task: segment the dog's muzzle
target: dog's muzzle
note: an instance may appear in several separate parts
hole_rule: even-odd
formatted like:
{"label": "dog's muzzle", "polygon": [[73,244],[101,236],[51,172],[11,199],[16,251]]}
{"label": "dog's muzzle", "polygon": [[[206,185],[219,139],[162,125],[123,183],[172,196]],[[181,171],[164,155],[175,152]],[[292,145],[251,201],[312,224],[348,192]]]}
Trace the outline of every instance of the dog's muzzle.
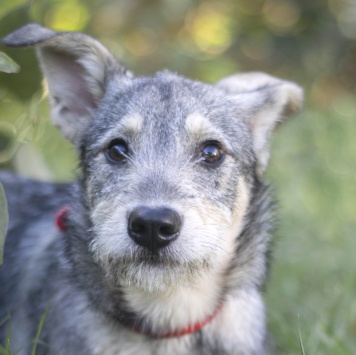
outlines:
{"label": "dog's muzzle", "polygon": [[164,207],[160,208],[152,208],[144,206],[141,206],[134,209],[129,216],[128,225],[128,235],[139,245],[149,249],[152,252],[156,252],[161,248],[166,246],[170,243],[178,238],[182,222],[179,214],[175,211],[169,208]]}

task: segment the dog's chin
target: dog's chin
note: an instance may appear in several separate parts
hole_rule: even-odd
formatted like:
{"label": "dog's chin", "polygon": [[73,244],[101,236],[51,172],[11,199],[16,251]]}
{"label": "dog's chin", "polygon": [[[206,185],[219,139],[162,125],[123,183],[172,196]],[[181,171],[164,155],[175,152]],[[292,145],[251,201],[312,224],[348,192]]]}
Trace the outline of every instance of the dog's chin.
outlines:
{"label": "dog's chin", "polygon": [[178,287],[190,287],[195,284],[211,270],[212,266],[206,259],[198,260],[184,261],[158,253],[154,254],[146,252],[128,257],[123,257],[113,262],[113,260],[108,264],[102,265],[106,271],[106,273],[114,283],[122,287],[134,287],[152,293],[154,292],[163,293]]}

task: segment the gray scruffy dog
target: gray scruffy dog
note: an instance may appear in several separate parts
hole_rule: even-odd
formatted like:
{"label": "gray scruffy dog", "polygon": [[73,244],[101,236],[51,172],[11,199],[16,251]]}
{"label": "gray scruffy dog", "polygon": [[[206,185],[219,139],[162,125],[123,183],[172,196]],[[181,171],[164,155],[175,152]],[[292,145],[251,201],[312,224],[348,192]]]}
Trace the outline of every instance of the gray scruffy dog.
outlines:
{"label": "gray scruffy dog", "polygon": [[[264,307],[260,292],[265,277],[272,216],[268,187],[262,181],[269,157],[269,142],[272,131],[283,118],[300,108],[303,92],[296,84],[261,73],[236,74],[212,85],[190,80],[167,71],[161,72],[152,77],[135,77],[120,64],[101,43],[81,33],[57,33],[36,24],[30,24],[6,36],[2,43],[14,47],[35,47],[49,88],[53,122],[78,150],[81,176],[76,184],[45,184],[2,173],[1,179],[9,200],[10,222],[4,265],[0,267],[0,319],[11,311],[12,349],[18,354],[29,354],[39,321],[48,305],[49,309],[36,354],[94,355],[110,355],[267,354],[267,346]],[[57,228],[53,216],[67,203],[65,213],[57,214]]]}

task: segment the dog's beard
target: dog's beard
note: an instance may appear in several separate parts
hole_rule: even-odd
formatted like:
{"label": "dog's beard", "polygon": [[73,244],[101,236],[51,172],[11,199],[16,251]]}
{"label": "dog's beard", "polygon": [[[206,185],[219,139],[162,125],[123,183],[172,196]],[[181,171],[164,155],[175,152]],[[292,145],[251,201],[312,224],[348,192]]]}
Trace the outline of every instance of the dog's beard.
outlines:
{"label": "dog's beard", "polygon": [[188,261],[180,261],[167,256],[165,252],[153,254],[145,250],[141,250],[130,257],[112,258],[106,258],[103,260],[98,260],[106,275],[114,284],[126,287],[136,287],[150,293],[155,292],[164,293],[168,290],[183,286],[188,288],[193,286],[213,268],[212,263],[207,259]]}

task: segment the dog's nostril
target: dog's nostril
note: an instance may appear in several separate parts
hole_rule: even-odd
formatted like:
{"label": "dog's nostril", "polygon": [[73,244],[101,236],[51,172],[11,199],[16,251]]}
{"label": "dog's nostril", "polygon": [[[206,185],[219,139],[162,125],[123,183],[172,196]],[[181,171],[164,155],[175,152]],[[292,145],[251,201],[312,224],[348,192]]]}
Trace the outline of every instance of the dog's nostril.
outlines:
{"label": "dog's nostril", "polygon": [[159,229],[159,234],[164,237],[168,237],[178,232],[177,231],[176,225],[171,225],[167,224],[162,226]]}
{"label": "dog's nostril", "polygon": [[135,222],[134,220],[133,223],[130,224],[130,227],[133,232],[140,234],[145,232],[145,226],[143,224]]}
{"label": "dog's nostril", "polygon": [[168,208],[150,208],[145,206],[141,206],[132,211],[129,218],[128,229],[129,236],[138,244],[147,248],[152,251],[156,251],[161,248],[167,245],[178,237],[181,225],[181,218],[177,212]]}

